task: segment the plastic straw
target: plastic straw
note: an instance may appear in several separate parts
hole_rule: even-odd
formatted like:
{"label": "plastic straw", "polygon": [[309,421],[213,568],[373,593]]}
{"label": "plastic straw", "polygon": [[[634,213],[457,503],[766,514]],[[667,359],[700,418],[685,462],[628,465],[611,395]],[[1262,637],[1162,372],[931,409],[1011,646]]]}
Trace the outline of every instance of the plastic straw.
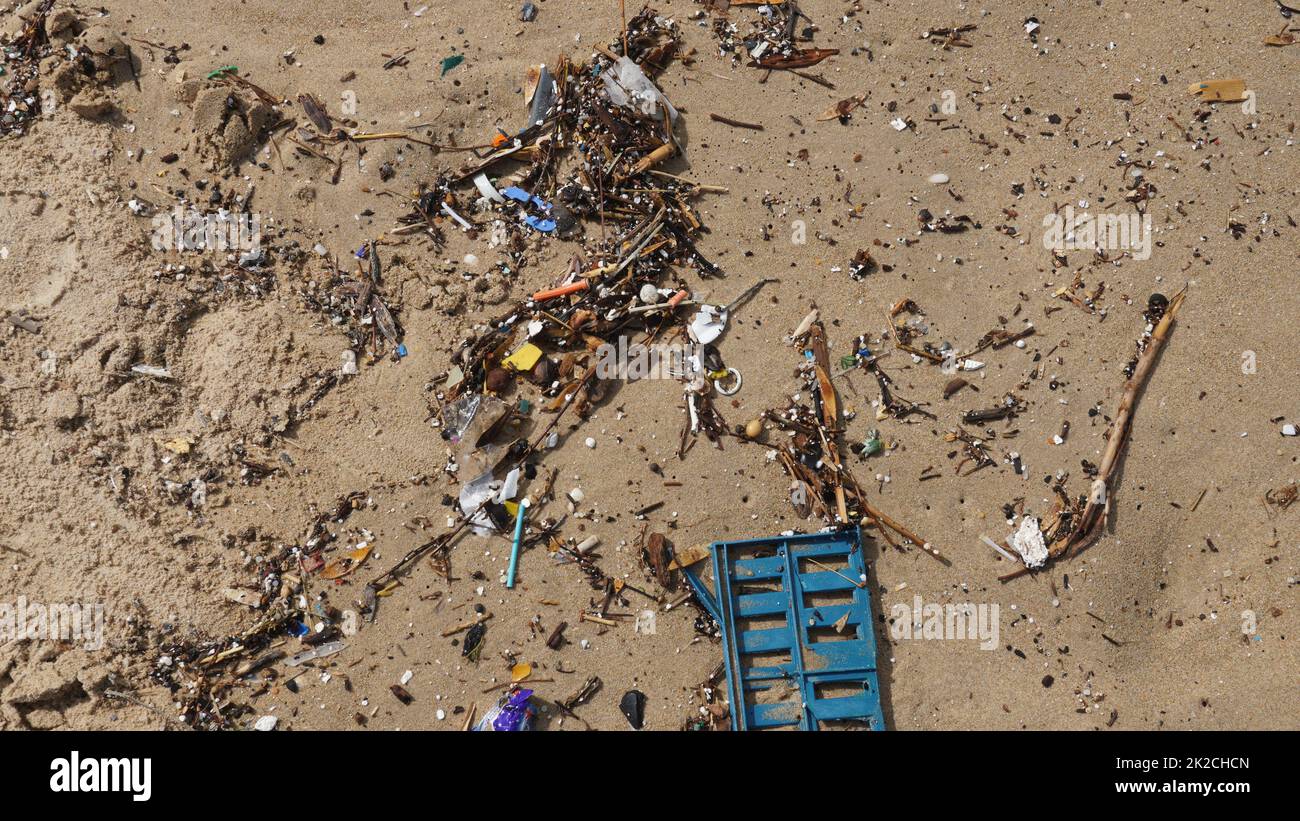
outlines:
{"label": "plastic straw", "polygon": [[525,512],[529,501],[525,498],[519,503],[511,556],[509,562],[507,578],[507,588],[514,588],[517,567],[521,546]]}

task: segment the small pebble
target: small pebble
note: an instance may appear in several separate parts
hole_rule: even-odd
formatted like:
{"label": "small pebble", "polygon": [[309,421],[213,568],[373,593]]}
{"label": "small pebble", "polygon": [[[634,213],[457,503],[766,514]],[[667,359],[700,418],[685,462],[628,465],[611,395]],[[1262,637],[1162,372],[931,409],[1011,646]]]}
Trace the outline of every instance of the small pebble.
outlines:
{"label": "small pebble", "polygon": [[931,184],[941,185],[949,182],[949,175],[940,172],[940,173],[931,174],[928,180]]}

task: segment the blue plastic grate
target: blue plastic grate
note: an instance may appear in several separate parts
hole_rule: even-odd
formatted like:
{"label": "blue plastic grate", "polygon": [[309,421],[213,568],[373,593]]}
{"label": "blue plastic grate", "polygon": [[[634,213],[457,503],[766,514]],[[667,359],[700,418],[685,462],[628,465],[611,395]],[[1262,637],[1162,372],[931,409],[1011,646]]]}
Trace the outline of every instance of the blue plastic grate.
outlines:
{"label": "blue plastic grate", "polygon": [[716,595],[689,568],[686,575],[700,600],[722,628],[733,730],[786,727],[804,730],[820,730],[827,722],[856,721],[876,730],[885,729],[878,685],[872,608],[858,528],[835,532],[715,543],[711,546]]}

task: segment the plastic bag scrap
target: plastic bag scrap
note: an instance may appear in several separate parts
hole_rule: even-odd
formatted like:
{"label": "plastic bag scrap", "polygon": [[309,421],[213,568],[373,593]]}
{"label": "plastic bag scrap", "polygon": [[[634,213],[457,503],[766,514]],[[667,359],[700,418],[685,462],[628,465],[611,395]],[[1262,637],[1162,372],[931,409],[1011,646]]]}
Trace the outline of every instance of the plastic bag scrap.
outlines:
{"label": "plastic bag scrap", "polygon": [[461,511],[470,521],[471,528],[476,535],[487,535],[499,529],[489,514],[489,505],[483,504],[495,498],[502,484],[494,480],[491,471],[487,471],[473,481],[462,486],[458,500]]}
{"label": "plastic bag scrap", "polygon": [[624,55],[602,74],[607,96],[616,104],[626,108],[630,108],[657,119],[661,117],[659,106],[666,108],[671,121],[675,123],[678,115],[676,110],[662,93],[634,62]]}
{"label": "plastic bag scrap", "polygon": [[483,398],[482,394],[466,394],[445,407],[442,412],[443,435],[451,442],[457,443],[473,421],[478,412]]}
{"label": "plastic bag scrap", "polygon": [[701,344],[708,344],[716,340],[726,328],[728,319],[728,311],[723,307],[705,304],[701,305],[700,309],[692,319],[689,328],[690,334],[695,341]]}
{"label": "plastic bag scrap", "polygon": [[475,731],[514,732],[531,730],[536,711],[531,702],[533,691],[528,689],[521,689],[504,696],[490,709],[485,714],[474,728]]}
{"label": "plastic bag scrap", "polygon": [[494,500],[499,504],[503,504],[507,501],[515,498],[518,492],[521,468],[514,468],[507,475]]}
{"label": "plastic bag scrap", "polygon": [[556,82],[545,65],[541,65],[536,87],[532,97],[529,115],[529,126],[539,125],[543,123],[554,104],[557,93]]}

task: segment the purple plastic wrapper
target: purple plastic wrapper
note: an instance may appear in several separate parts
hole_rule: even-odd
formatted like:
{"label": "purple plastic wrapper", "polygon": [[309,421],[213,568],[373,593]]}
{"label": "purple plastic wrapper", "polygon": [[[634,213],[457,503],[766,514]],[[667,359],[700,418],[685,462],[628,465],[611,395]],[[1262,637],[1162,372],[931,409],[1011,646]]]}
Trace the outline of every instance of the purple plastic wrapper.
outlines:
{"label": "purple plastic wrapper", "polygon": [[529,702],[533,691],[525,689],[521,689],[507,697],[506,703],[501,706],[501,713],[493,722],[494,731],[525,731],[530,729],[535,712]]}
{"label": "purple plastic wrapper", "polygon": [[495,706],[486,713],[475,728],[479,731],[491,730],[501,732],[531,731],[535,711],[530,701],[533,691],[528,689],[520,689],[503,697]]}

